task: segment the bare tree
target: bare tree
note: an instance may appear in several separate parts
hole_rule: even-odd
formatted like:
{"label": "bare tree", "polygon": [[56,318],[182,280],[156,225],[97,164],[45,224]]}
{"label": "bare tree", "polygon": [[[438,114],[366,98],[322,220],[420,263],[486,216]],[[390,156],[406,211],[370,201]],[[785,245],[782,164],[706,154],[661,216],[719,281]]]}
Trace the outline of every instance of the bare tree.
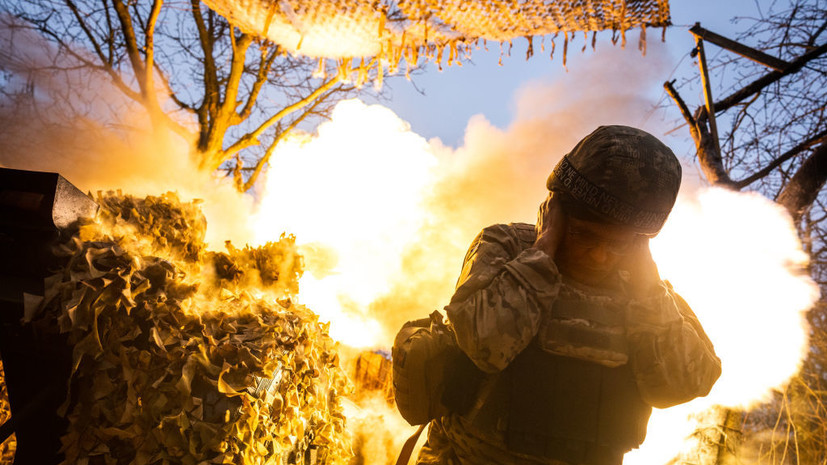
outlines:
{"label": "bare tree", "polygon": [[251,188],[276,147],[290,131],[305,120],[326,116],[335,102],[357,89],[348,79],[356,70],[349,60],[325,61],[292,56],[277,45],[243,32],[196,0],[163,1],[85,0],[0,0],[0,9],[15,18],[15,26],[37,31],[57,48],[56,56],[71,57],[71,61],[57,59],[48,65],[53,73],[72,67],[84,67],[93,72],[104,73],[120,92],[143,108],[153,128],[164,128],[185,136],[197,135],[193,155],[200,167],[206,170],[225,170],[233,174],[240,190]]}
{"label": "bare tree", "polygon": [[[746,59],[738,53],[723,52],[709,62],[709,74],[718,78],[709,80],[714,94],[727,96],[713,103],[716,125],[722,128],[719,142],[714,140],[712,121],[706,106],[700,106],[692,116],[684,104],[683,111],[698,151],[698,159],[706,177],[711,183],[739,189],[750,188],[772,196],[789,209],[797,220],[813,204],[827,176],[819,161],[825,157],[820,148],[827,135],[827,121],[824,114],[827,95],[825,65],[827,58],[826,10],[822,1],[794,0],[783,2],[775,0],[762,16],[757,18],[737,18],[738,22],[751,23],[737,39],[743,41],[756,51],[763,51],[772,58],[778,58],[780,70]],[[710,32],[697,27],[692,29],[700,39]]]}
{"label": "bare tree", "polygon": [[[824,189],[827,178],[827,119],[824,114],[827,101],[827,5],[821,0],[775,0],[771,2],[756,2],[758,17],[736,18],[734,22],[745,27],[733,41],[697,25],[691,29],[698,44],[693,53],[701,65],[699,74],[686,79],[678,87],[685,91],[702,84],[705,100],[693,113],[682,100],[673,82],[664,85],[681,110],[697,149],[697,159],[704,175],[711,184],[738,190],[754,190],[774,199],[788,210],[796,223],[806,250],[811,258],[811,274],[827,296],[827,194]],[[808,314],[812,330],[809,356],[798,376],[773,401],[743,418],[736,412],[736,425],[743,424],[745,434],[743,452],[759,463],[826,463],[827,443],[824,439],[827,426],[827,310],[823,300]],[[721,453],[719,463],[727,463]]]}
{"label": "bare tree", "polygon": [[[825,243],[824,187],[827,176],[827,120],[825,113],[827,96],[827,8],[820,0],[774,0],[758,18],[736,18],[736,22],[748,24],[731,47],[697,25],[692,32],[702,41],[695,53],[703,48],[703,36],[730,49],[722,52],[708,62],[710,94],[727,96],[699,106],[693,114],[677,93],[674,81],[664,84],[681,109],[697,148],[698,161],[707,180],[712,184],[759,191],[786,207],[798,224],[813,264],[813,276],[822,286],[827,285],[823,269],[827,262]],[[682,83],[682,87],[690,88],[700,81],[697,76]],[[761,51],[768,56],[765,64],[747,59],[762,60]],[[720,138],[716,138],[716,126],[721,128]],[[709,106],[713,108],[714,118],[710,117]]]}

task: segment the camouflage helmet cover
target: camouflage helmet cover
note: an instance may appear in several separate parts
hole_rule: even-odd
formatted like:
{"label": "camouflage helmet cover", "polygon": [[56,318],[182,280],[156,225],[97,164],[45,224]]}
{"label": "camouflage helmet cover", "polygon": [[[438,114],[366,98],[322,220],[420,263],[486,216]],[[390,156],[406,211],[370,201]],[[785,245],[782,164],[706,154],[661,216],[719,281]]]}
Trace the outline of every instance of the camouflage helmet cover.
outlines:
{"label": "camouflage helmet cover", "polygon": [[574,201],[587,208],[599,218],[609,223],[631,226],[643,234],[654,235],[661,229],[675,202],[681,181],[681,165],[672,151],[654,136],[640,129],[624,126],[601,126],[583,139],[557,164],[547,181],[549,191],[561,191],[569,194]]}

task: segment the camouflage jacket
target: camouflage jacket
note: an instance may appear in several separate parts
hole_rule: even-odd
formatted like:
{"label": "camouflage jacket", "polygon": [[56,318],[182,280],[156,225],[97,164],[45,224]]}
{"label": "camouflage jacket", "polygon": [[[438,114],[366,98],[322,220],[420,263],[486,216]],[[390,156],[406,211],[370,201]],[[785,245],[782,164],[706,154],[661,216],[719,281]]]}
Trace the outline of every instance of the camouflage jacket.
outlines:
{"label": "camouflage jacket", "polygon": [[[551,308],[560,292],[562,277],[553,261],[543,252],[531,247],[536,236],[533,225],[523,224],[493,225],[484,229],[473,242],[466,256],[454,296],[446,310],[455,331],[459,346],[481,370],[490,373],[501,371],[535,338],[546,314]],[[653,407],[663,408],[682,403],[707,394],[721,373],[720,361],[695,315],[683,299],[667,283],[663,283],[645,300],[628,299],[625,303],[625,334],[629,349],[629,362],[642,399]]]}

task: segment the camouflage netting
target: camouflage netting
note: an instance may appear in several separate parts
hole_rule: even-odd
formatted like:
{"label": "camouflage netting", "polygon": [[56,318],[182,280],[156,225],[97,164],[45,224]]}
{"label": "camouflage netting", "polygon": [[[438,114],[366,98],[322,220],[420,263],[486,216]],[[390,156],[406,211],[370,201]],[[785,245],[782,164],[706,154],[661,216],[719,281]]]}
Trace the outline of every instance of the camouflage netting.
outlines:
{"label": "camouflage netting", "polygon": [[[3,364],[0,360],[0,424],[4,424],[11,416],[10,408],[3,369]],[[4,441],[0,446],[0,463],[4,464],[13,462],[14,456],[16,449],[16,438],[13,433],[9,438]]]}
{"label": "camouflage netting", "polygon": [[345,429],[340,396],[351,388],[339,363],[337,346],[313,312],[291,302],[302,267],[291,236],[259,248],[236,249],[228,244],[227,253],[207,252],[203,241],[205,222],[196,203],[181,203],[174,194],[140,199],[110,193],[97,196],[102,209],[96,222],[83,225],[77,235],[60,249],[67,261],[64,270],[47,281],[48,293],[38,307],[26,310],[37,315],[30,321],[42,331],[67,333],[74,354],[69,396],[61,411],[71,423],[62,441],[67,463],[114,464],[209,463],[260,464],[306,463],[310,456],[329,464],[346,463],[351,454]]}
{"label": "camouflage netting", "polygon": [[[449,50],[448,64],[458,60],[460,54],[469,54],[471,48],[479,40],[506,42],[516,38],[564,33],[566,44],[570,33],[610,30],[615,41],[619,32],[625,41],[625,30],[634,28],[664,27],[669,24],[669,0],[347,0],[205,0],[206,4],[245,31],[269,39],[290,51],[313,57],[339,58],[352,57],[377,57],[383,59],[393,70],[404,56],[409,65],[415,64],[420,55],[441,63],[443,50]],[[534,52],[530,44],[528,56]]]}

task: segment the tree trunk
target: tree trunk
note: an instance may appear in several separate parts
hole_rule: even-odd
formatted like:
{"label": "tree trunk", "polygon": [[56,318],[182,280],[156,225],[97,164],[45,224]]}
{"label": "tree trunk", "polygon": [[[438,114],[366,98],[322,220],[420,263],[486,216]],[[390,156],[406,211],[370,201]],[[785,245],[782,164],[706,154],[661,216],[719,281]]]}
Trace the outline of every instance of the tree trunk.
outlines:
{"label": "tree trunk", "polygon": [[718,142],[714,138],[710,132],[708,126],[708,116],[705,107],[699,107],[696,113],[694,120],[695,124],[689,127],[696,146],[698,159],[704,175],[709,182],[713,185],[725,187],[737,190],[724,165]]}
{"label": "tree trunk", "polygon": [[804,162],[787,184],[778,197],[777,202],[786,208],[796,222],[800,220],[803,214],[813,203],[827,180],[827,143],[822,142]]}

